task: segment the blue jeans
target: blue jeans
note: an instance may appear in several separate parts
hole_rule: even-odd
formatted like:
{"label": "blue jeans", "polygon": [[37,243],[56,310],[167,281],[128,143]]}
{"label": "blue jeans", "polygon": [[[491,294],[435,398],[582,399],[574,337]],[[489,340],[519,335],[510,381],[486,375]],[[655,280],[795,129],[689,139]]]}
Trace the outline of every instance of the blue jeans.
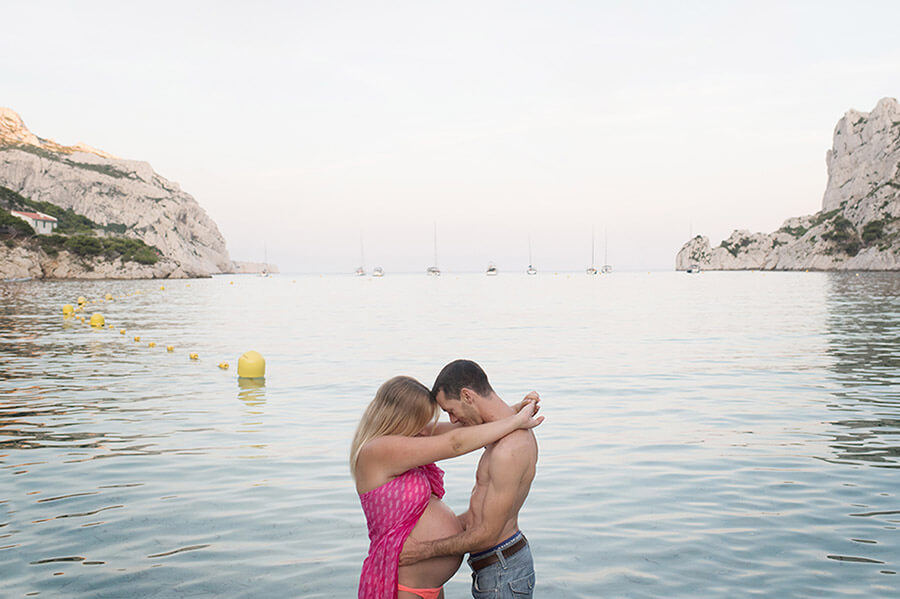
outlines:
{"label": "blue jeans", "polygon": [[[478,558],[482,558],[491,553],[497,554],[499,561],[472,573],[472,594],[475,599],[523,599],[532,597],[535,583],[535,576],[532,555],[528,544],[508,558],[503,556],[501,551],[519,540],[521,533],[517,534],[489,551],[476,554]],[[471,566],[473,559],[471,555],[468,561]]]}

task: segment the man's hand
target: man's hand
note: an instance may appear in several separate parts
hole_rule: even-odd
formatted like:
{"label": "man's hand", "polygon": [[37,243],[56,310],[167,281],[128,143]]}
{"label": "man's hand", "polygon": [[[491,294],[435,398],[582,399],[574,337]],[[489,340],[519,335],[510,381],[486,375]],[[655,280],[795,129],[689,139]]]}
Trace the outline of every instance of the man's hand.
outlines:
{"label": "man's hand", "polygon": [[405,542],[399,558],[399,566],[408,566],[428,558],[429,557],[426,552],[426,544],[416,541],[410,537]]}

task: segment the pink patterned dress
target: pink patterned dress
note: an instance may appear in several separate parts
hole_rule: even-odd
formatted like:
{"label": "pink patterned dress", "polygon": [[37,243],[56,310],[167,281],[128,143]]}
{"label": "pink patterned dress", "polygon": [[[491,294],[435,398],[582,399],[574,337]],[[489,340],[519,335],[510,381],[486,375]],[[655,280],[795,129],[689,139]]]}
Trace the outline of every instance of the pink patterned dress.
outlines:
{"label": "pink patterned dress", "polygon": [[358,591],[358,599],[396,599],[398,595],[398,560],[404,543],[426,508],[432,493],[441,499],[444,495],[443,478],[444,472],[433,463],[408,470],[385,484],[360,495],[360,500],[367,520],[370,542],[369,553],[363,564]]}

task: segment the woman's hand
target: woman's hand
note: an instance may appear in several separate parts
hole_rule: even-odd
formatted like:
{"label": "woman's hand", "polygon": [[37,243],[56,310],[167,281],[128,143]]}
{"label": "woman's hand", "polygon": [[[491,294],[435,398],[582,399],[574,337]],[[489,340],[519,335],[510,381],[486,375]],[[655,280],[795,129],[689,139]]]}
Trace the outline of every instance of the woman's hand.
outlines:
{"label": "woman's hand", "polygon": [[521,408],[517,413],[516,416],[518,428],[525,429],[534,428],[543,422],[544,418],[543,416],[533,417],[537,410],[537,402],[533,400],[527,400],[521,403],[523,404]]}
{"label": "woman's hand", "polygon": [[540,409],[540,396],[536,391],[532,391],[527,394],[523,400],[511,406],[514,410],[514,411],[518,412],[524,407],[527,402],[532,401],[535,403],[535,407],[534,414],[538,413]]}

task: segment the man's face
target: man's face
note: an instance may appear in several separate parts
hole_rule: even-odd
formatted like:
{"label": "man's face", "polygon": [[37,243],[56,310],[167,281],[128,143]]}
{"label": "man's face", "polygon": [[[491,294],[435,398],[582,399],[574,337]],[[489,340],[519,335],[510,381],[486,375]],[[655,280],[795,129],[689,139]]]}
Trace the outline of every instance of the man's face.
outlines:
{"label": "man's face", "polygon": [[448,414],[451,422],[456,423],[458,422],[466,426],[482,424],[483,420],[474,405],[474,398],[471,391],[467,389],[463,389],[459,398],[452,399],[442,390],[437,393],[436,400],[442,410]]}

